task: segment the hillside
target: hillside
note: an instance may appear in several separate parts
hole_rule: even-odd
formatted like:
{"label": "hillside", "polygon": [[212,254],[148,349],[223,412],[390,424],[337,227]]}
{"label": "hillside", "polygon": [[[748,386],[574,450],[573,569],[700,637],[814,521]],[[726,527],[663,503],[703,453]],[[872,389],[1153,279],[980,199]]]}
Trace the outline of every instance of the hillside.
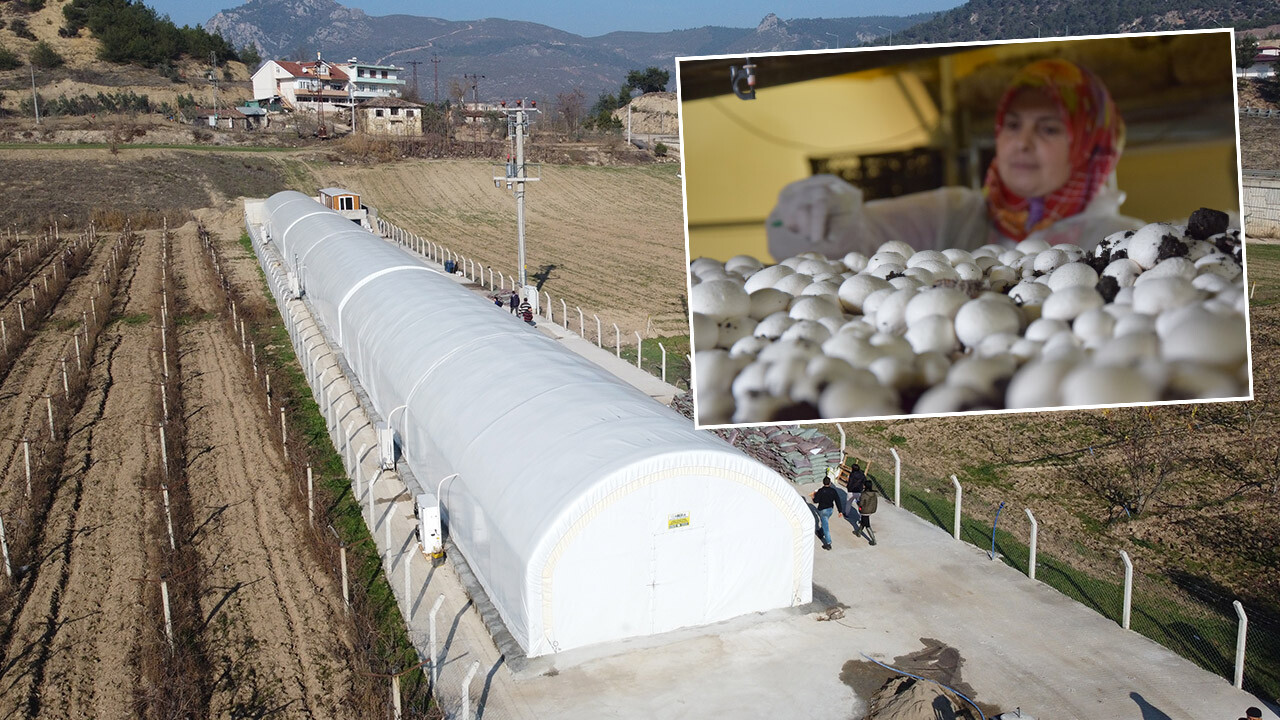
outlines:
{"label": "hillside", "polygon": [[1106,4],[1083,0],[1050,0],[1032,3],[1024,0],[970,0],[966,4],[939,14],[927,21],[901,32],[894,40],[900,44],[938,42],[952,42],[1073,35],[1180,30],[1220,27],[1259,28],[1280,21],[1280,5],[1249,0],[1172,0],[1164,3],[1151,0],[1118,0]]}
{"label": "hillside", "polygon": [[[111,95],[132,93],[138,96],[145,95],[152,105],[168,104],[176,108],[178,95],[188,95],[205,104],[213,103],[212,87],[206,78],[209,68],[208,60],[185,59],[175,64],[173,77],[166,77],[159,69],[130,64],[106,62],[99,57],[101,43],[84,27],[73,37],[63,37],[58,31],[66,24],[63,12],[64,3],[49,3],[35,12],[24,12],[16,3],[4,2],[0,4],[0,18],[5,24],[0,30],[0,45],[15,54],[24,65],[14,70],[0,70],[0,114],[22,114],[30,117],[31,75],[26,63],[38,42],[45,42],[64,59],[64,65],[51,69],[36,69],[35,79],[41,99],[74,98],[83,94],[96,98],[98,94]],[[252,97],[249,71],[242,63],[231,61],[218,70],[220,102],[238,102]],[[24,24],[35,39],[20,36],[15,31],[15,22]]]}
{"label": "hillside", "polygon": [[518,97],[547,98],[576,86],[592,97],[600,91],[615,91],[629,70],[655,65],[674,71],[674,57],[688,55],[819,49],[839,44],[849,46],[876,36],[880,24],[898,31],[930,16],[839,18],[784,20],[770,13],[756,28],[701,27],[661,33],[615,32],[596,37],[584,37],[536,23],[489,18],[461,22],[406,15],[374,16],[331,0],[254,0],[214,15],[204,26],[227,37],[237,48],[251,43],[261,48],[264,57],[313,58],[317,50],[332,58],[358,57],[366,61],[392,62],[404,67],[408,61],[424,61],[419,78],[422,98],[433,99],[434,91],[431,57],[439,57],[440,98],[446,98],[451,80],[467,85],[463,75],[480,75],[478,91],[481,100]]}

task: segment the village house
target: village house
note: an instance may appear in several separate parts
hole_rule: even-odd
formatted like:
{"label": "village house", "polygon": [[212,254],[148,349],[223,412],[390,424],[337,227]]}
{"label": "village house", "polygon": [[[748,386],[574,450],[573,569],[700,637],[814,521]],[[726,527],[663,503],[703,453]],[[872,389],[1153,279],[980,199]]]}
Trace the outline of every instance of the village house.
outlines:
{"label": "village house", "polygon": [[359,132],[375,135],[408,136],[421,135],[423,131],[422,116],[422,105],[394,97],[383,97],[366,101],[357,107],[357,128]]}

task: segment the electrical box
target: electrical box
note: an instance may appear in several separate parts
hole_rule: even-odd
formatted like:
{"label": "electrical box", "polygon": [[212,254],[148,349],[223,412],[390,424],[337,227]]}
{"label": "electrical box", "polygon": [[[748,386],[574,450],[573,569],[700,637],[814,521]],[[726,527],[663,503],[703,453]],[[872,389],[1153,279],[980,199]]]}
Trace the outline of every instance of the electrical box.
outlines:
{"label": "electrical box", "polygon": [[536,285],[526,285],[524,288],[524,296],[530,304],[534,317],[540,316],[540,294]]}
{"label": "electrical box", "polygon": [[379,424],[377,430],[380,465],[381,469],[386,470],[393,470],[395,467],[395,432],[392,428]]}
{"label": "electrical box", "polygon": [[417,496],[418,537],[424,553],[434,558],[438,558],[443,555],[440,511],[434,497],[429,494],[421,494]]}
{"label": "electrical box", "polygon": [[287,272],[287,281],[290,298],[297,299],[302,296],[302,288],[300,279],[294,272]]}

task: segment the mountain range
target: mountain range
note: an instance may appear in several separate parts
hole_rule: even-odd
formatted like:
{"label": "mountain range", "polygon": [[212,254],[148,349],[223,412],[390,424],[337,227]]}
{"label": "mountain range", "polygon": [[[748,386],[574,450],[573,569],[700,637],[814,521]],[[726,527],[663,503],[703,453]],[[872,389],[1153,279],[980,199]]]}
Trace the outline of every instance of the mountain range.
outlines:
{"label": "mountain range", "polygon": [[474,93],[481,101],[522,97],[547,98],[579,87],[590,99],[602,91],[615,92],[629,71],[656,65],[673,72],[669,89],[674,90],[674,57],[687,55],[738,54],[853,46],[884,35],[881,25],[896,33],[930,18],[933,14],[786,20],[770,13],[756,28],[704,27],[666,32],[614,32],[595,37],[585,37],[536,23],[489,18],[470,21],[454,21],[407,15],[374,16],[331,0],[254,0],[216,14],[203,27],[220,33],[238,47],[256,44],[265,59],[313,59],[318,51],[329,59],[389,63],[407,67],[410,60],[419,62],[419,91],[424,101],[436,98],[438,70],[438,98],[447,99],[452,84],[467,88],[467,99]]}

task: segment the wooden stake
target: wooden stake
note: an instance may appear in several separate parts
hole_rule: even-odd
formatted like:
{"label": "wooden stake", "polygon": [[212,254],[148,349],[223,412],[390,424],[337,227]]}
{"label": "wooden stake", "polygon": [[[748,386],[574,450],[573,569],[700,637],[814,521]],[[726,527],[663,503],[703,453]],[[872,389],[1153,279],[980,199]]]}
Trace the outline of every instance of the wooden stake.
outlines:
{"label": "wooden stake", "polygon": [[3,553],[4,566],[7,577],[12,578],[12,573],[9,554],[2,518],[0,518],[0,549]]}
{"label": "wooden stake", "polygon": [[32,474],[30,456],[30,439],[23,438],[24,460],[24,464],[26,483],[26,496],[29,500],[32,495]]}
{"label": "wooden stake", "polygon": [[79,338],[79,333],[77,332],[74,336],[74,338],[76,353],[77,371],[82,373],[83,369],[81,355],[81,348]]}
{"label": "wooden stake", "polygon": [[171,550],[176,550],[175,540],[171,516],[169,493],[167,486],[162,484],[162,489],[163,503],[165,514],[167,529]]}
{"label": "wooden stake", "polygon": [[66,365],[66,358],[64,357],[60,359],[61,368],[62,382],[64,389],[64,399],[69,400],[69,386]]}
{"label": "wooden stake", "polygon": [[307,483],[307,500],[309,524],[314,526],[314,506],[313,475],[312,468],[309,464],[306,469]]}
{"label": "wooden stake", "polygon": [[54,423],[51,396],[45,396],[47,407],[47,415],[49,426],[51,440],[56,440],[56,436],[54,428]]}
{"label": "wooden stake", "polygon": [[283,405],[280,408],[280,421],[282,436],[282,448],[284,459],[286,463],[289,461],[289,453],[287,443],[287,429],[285,413],[285,409]]}

